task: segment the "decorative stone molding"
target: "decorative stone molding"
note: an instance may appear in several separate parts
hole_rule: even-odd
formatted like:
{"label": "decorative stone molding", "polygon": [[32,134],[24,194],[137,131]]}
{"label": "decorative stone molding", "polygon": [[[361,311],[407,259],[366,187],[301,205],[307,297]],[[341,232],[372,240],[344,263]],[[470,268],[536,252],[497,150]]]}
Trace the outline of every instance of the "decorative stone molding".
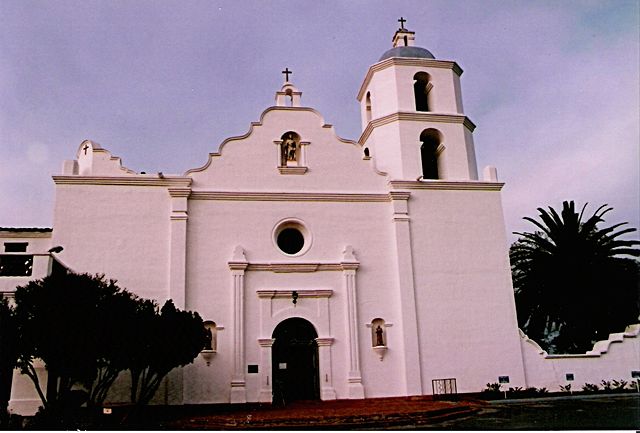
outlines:
{"label": "decorative stone molding", "polygon": [[201,350],[200,355],[203,359],[208,367],[209,366],[210,366],[211,361],[217,352],[214,350]]}
{"label": "decorative stone molding", "polygon": [[333,345],[335,339],[331,337],[326,337],[322,338],[316,338],[315,340],[318,346],[329,346]]}
{"label": "decorative stone molding", "polygon": [[275,341],[275,339],[271,338],[262,338],[257,340],[260,347],[266,347],[271,348],[273,345]]}
{"label": "decorative stone molding", "polygon": [[280,174],[287,175],[300,175],[304,174],[308,171],[308,167],[298,166],[279,166],[278,169],[280,173]]}
{"label": "decorative stone molding", "polygon": [[460,181],[442,180],[400,181],[395,180],[389,182],[392,189],[426,190],[471,190],[494,191],[500,191],[505,183],[495,182],[474,181],[468,180]]}
{"label": "decorative stone molding", "polygon": [[471,133],[475,130],[476,126],[467,116],[458,114],[445,114],[426,112],[396,112],[372,120],[367,125],[365,129],[362,133],[358,141],[363,146],[375,128],[394,122],[401,121],[430,122],[435,123],[463,124]]}
{"label": "decorative stone molding", "polygon": [[[236,201],[277,201],[290,202],[294,201],[309,202],[388,202],[390,197],[385,193],[315,193],[311,192],[303,193],[279,192],[275,193],[267,192],[225,192],[193,191],[189,198],[192,200],[213,200]],[[298,167],[285,167],[288,168],[300,168]]]}
{"label": "decorative stone molding", "polygon": [[180,198],[188,198],[191,192],[191,188],[182,186],[180,187],[170,187],[167,189],[171,197]]}
{"label": "decorative stone molding", "polygon": [[248,264],[243,248],[239,246],[236,246],[232,254],[232,258],[228,263],[229,269],[234,270],[242,271],[247,270]]}
{"label": "decorative stone molding", "polygon": [[[330,298],[333,294],[333,290],[329,289],[320,289],[316,290],[312,289],[303,289],[294,291],[298,293],[298,298]],[[293,294],[294,290],[257,290],[257,294],[259,298],[291,298]]]}
{"label": "decorative stone molding", "polygon": [[277,273],[308,273],[322,271],[343,271],[348,268],[352,268],[353,264],[345,262],[339,263],[248,263],[247,271],[267,271]]}
{"label": "decorative stone molding", "polygon": [[373,350],[379,358],[380,361],[382,361],[388,349],[387,346],[375,346],[372,348]]}
{"label": "decorative stone molding", "polygon": [[165,176],[164,178],[152,177],[153,175],[117,176],[82,176],[76,175],[70,176],[56,175],[51,177],[56,185],[99,185],[132,186],[178,187],[189,187],[193,179],[179,176]]}
{"label": "decorative stone molding", "polygon": [[464,72],[457,63],[453,61],[448,61],[432,59],[416,59],[395,57],[391,57],[375,64],[370,67],[357,95],[357,100],[361,101],[374,73],[395,65],[406,66],[414,66],[445,69],[451,69],[459,76]]}

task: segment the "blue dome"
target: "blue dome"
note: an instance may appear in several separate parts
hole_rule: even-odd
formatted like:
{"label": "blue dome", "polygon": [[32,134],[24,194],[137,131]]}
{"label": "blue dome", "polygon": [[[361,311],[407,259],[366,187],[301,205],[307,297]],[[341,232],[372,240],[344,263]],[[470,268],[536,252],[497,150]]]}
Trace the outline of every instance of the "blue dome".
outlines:
{"label": "blue dome", "polygon": [[394,57],[417,58],[435,59],[434,55],[426,49],[420,47],[412,46],[399,46],[388,50],[380,57],[379,61]]}

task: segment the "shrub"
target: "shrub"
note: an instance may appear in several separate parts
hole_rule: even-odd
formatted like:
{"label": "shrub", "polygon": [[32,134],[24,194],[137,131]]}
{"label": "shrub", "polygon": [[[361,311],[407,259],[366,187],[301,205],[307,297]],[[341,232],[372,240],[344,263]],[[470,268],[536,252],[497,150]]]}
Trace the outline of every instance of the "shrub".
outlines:
{"label": "shrub", "polygon": [[566,384],[568,385],[560,385],[560,388],[561,392],[565,392],[570,393],[571,391],[571,384]]}
{"label": "shrub", "polygon": [[612,386],[614,391],[623,391],[627,388],[628,382],[622,379],[618,380],[613,380],[612,382]]}
{"label": "shrub", "polygon": [[586,393],[594,393],[599,391],[600,390],[597,384],[585,383],[582,387],[582,391]]}

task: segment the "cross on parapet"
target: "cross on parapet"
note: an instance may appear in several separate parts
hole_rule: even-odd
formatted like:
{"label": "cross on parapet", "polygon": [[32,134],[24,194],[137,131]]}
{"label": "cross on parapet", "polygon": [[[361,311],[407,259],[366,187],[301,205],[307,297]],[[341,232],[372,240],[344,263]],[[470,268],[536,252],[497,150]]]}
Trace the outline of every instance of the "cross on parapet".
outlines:
{"label": "cross on parapet", "polygon": [[404,23],[406,22],[406,18],[405,20],[401,15],[401,18],[397,21],[400,22],[401,26],[401,30],[405,30]]}
{"label": "cross on parapet", "polygon": [[285,82],[288,82],[289,80],[289,74],[292,74],[292,71],[289,70],[288,67],[281,73],[285,74]]}

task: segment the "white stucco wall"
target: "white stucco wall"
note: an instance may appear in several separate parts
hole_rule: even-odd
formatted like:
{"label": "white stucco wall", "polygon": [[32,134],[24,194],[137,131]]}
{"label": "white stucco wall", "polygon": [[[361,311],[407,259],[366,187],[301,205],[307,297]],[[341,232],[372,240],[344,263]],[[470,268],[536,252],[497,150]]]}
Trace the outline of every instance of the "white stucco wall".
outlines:
{"label": "white stucco wall", "polygon": [[[527,386],[545,387],[550,391],[560,391],[560,385],[571,384],[573,390],[579,391],[585,383],[600,385],[601,380],[625,380],[632,383],[635,379],[630,375],[633,370],[640,371],[640,337],[639,339],[640,324],[628,326],[624,332],[611,334],[608,339],[596,343],[591,351],[578,355],[549,355],[545,352],[534,342],[521,333],[520,345],[525,364]],[[567,381],[565,376],[570,373],[574,375],[574,381]]]}
{"label": "white stucco wall", "polygon": [[78,184],[67,184],[61,179],[57,180],[54,222],[53,245],[61,245],[65,248],[59,255],[63,262],[76,272],[103,273],[109,278],[117,279],[120,285],[141,296],[163,300],[168,297],[169,233],[169,195],[164,187],[101,184],[90,178],[78,179]]}

